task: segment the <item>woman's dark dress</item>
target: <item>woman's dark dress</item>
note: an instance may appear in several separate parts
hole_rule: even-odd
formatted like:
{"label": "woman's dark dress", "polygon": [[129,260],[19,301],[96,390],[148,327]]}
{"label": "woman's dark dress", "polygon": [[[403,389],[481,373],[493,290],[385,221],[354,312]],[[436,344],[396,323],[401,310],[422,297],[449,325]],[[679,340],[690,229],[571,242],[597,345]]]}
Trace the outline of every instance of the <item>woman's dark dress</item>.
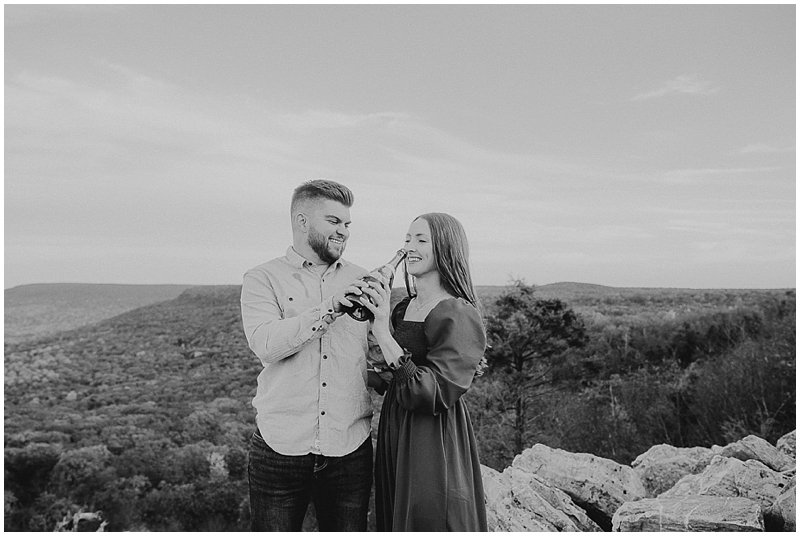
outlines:
{"label": "woman's dark dress", "polygon": [[453,298],[440,301],[422,322],[404,321],[403,316],[411,299],[407,298],[398,304],[392,314],[395,340],[412,355],[396,371],[385,395],[379,422],[375,474],[377,531],[487,531],[484,495],[476,444],[467,408],[461,397],[469,387],[485,349],[485,336],[478,311],[465,300]]}

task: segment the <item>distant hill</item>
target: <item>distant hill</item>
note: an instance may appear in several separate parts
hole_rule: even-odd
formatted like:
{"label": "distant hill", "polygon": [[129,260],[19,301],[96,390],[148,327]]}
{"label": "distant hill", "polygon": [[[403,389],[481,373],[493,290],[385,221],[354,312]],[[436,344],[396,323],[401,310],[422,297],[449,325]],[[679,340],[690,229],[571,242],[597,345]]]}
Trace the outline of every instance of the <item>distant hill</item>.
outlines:
{"label": "distant hill", "polygon": [[[176,297],[136,308],[89,325],[16,343],[6,342],[4,360],[6,407],[5,431],[21,432],[39,428],[51,430],[63,426],[64,430],[73,434],[76,428],[97,426],[93,419],[102,421],[101,429],[121,425],[127,414],[120,415],[121,407],[131,405],[130,413],[159,413],[152,426],[167,428],[190,413],[192,404],[226,396],[239,401],[238,410],[248,415],[250,425],[250,403],[260,365],[248,347],[241,327],[238,286],[226,286],[192,287]],[[154,398],[161,401],[156,407],[139,408],[138,404],[152,404]],[[71,390],[77,392],[77,401],[64,401]]]}
{"label": "distant hill", "polygon": [[[189,293],[185,298],[199,294],[208,299],[212,294],[238,294],[239,285],[141,285],[60,283],[24,285],[5,290],[4,339],[6,343],[15,343],[93,324],[137,308],[176,298],[185,292]],[[536,294],[543,298],[558,298],[579,310],[589,307],[594,308],[601,304],[615,304],[620,301],[635,300],[637,307],[648,304],[655,309],[669,307],[676,300],[684,303],[688,300],[698,304],[711,301],[713,306],[718,306],[723,302],[730,306],[754,293],[783,293],[786,289],[767,290],[723,289],[625,288],[573,282],[559,282],[536,287]],[[492,286],[480,285],[475,288],[484,305],[488,305],[508,287],[501,285]],[[407,294],[404,288],[394,288],[393,304]]]}
{"label": "distant hill", "polygon": [[91,324],[143,306],[175,298],[191,285],[139,285],[57,283],[59,284],[35,284],[19,286],[4,290],[4,341],[8,343],[17,342]]}

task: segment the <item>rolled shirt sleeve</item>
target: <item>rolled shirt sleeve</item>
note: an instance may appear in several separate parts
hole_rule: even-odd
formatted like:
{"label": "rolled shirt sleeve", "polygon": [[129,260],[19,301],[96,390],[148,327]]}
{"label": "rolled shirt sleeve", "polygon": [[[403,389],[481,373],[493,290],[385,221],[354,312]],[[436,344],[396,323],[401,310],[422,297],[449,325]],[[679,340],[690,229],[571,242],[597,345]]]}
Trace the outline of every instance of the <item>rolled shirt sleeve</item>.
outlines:
{"label": "rolled shirt sleeve", "polygon": [[244,274],[242,287],[241,302],[243,328],[250,348],[264,365],[280,360],[296,353],[298,349],[312,340],[321,336],[329,327],[322,317],[334,311],[331,296],[318,305],[300,312],[297,316],[285,317],[272,284],[261,272],[251,270]]}

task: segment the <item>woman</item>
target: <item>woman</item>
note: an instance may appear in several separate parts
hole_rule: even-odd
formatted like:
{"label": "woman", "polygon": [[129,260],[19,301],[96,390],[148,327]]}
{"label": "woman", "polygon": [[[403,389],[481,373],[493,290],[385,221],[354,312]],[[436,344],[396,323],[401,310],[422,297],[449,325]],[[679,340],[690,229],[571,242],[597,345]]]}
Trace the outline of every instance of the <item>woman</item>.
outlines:
{"label": "woman", "polygon": [[430,212],[412,221],[406,239],[406,277],[413,276],[417,294],[401,301],[390,314],[389,305],[390,289],[375,283],[365,291],[376,303],[365,303],[375,316],[371,329],[393,375],[386,392],[380,418],[375,470],[377,531],[487,531],[482,480],[476,444],[467,408],[462,398],[479,368],[484,353],[486,340],[468,265],[468,246],[463,226],[450,215]]}

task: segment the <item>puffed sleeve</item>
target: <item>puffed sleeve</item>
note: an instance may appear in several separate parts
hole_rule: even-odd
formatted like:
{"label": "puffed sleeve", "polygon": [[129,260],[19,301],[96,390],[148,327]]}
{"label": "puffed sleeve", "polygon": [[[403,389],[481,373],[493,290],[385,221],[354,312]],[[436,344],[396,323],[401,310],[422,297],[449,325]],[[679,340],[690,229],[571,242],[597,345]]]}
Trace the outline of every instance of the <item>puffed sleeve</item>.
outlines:
{"label": "puffed sleeve", "polygon": [[485,350],[486,338],[480,315],[474,306],[461,299],[450,299],[440,302],[425,319],[424,330],[429,349],[427,358],[431,365],[418,366],[409,359],[405,359],[395,373],[396,390],[399,403],[407,410],[434,415],[449,409],[469,388]]}

